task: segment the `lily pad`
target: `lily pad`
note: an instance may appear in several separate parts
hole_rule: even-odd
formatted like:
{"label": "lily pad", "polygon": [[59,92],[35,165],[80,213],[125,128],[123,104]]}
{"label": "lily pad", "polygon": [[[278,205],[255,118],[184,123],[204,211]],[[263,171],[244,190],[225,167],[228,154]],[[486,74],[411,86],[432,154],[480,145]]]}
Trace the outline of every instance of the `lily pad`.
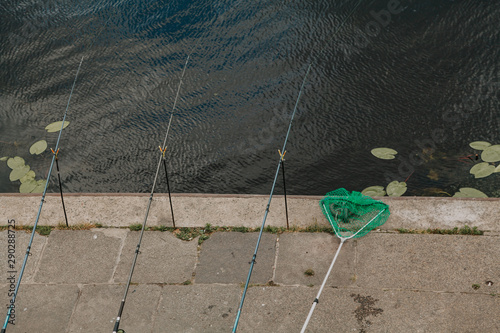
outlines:
{"label": "lily pad", "polygon": [[389,183],[386,190],[388,196],[392,196],[397,197],[401,196],[406,192],[407,188],[407,184],[404,182],[392,181],[394,182]]}
{"label": "lily pad", "polygon": [[32,180],[22,183],[19,189],[20,193],[31,193],[38,185],[37,181],[34,180],[34,179],[30,179]]}
{"label": "lily pad", "polygon": [[18,156],[14,157],[7,160],[7,165],[12,169],[13,169],[24,166],[25,164],[25,163],[24,159]]}
{"label": "lily pad", "polygon": [[29,151],[31,155],[32,154],[40,154],[46,150],[47,148],[47,143],[45,140],[41,140],[39,141],[38,141],[31,146]]}
{"label": "lily pad", "polygon": [[30,167],[28,165],[24,165],[22,166],[17,168],[12,170],[12,171],[10,174],[9,179],[12,181],[20,180],[23,177],[30,171]]}
{"label": "lily pad", "polygon": [[382,159],[391,160],[389,159],[394,159],[397,153],[394,149],[382,147],[383,148],[375,148],[371,150],[371,153],[376,157]]}
{"label": "lily pad", "polygon": [[475,165],[471,168],[470,173],[474,175],[476,179],[477,178],[483,178],[488,176],[492,174],[495,170],[495,166],[490,164],[486,162],[482,162]]}
{"label": "lily pad", "polygon": [[488,162],[495,162],[500,161],[500,145],[493,145],[488,147],[482,152],[481,157],[483,161]]}
{"label": "lily pad", "polygon": [[0,158],[0,161],[6,161],[10,158],[7,156],[3,156],[5,157]]}
{"label": "lily pad", "polygon": [[476,189],[472,188],[461,188],[460,187],[459,192],[455,193],[453,197],[459,197],[478,198],[487,198],[488,196],[482,192]]}
{"label": "lily pad", "polygon": [[43,193],[44,190],[46,185],[47,180],[42,179],[37,181],[37,185],[35,189],[30,192],[32,193]]}
{"label": "lily pad", "polygon": [[385,196],[386,193],[383,186],[372,186],[367,188],[366,188],[360,192],[364,195],[372,197],[375,196]]}
{"label": "lily pad", "polygon": [[[61,128],[63,122],[62,121],[58,121],[53,123],[52,123],[46,126],[45,129],[48,132],[58,132]],[[63,129],[67,127],[68,126],[70,122],[65,120]]]}
{"label": "lily pad", "polygon": [[20,179],[21,183],[23,183],[27,182],[31,180],[34,180],[35,176],[35,172],[32,170],[31,170],[27,173],[21,178]]}
{"label": "lily pad", "polygon": [[483,150],[492,145],[491,144],[491,143],[483,141],[474,141],[476,142],[472,142],[468,145],[472,148],[478,150]]}
{"label": "lily pad", "polygon": [[495,168],[494,173],[500,172],[500,164]]}

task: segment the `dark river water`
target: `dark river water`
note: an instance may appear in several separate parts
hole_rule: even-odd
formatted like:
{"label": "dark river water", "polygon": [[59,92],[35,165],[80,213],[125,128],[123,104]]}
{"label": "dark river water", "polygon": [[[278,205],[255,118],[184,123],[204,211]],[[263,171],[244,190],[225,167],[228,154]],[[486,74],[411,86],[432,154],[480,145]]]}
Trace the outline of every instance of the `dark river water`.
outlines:
{"label": "dark river water", "polygon": [[[46,133],[45,126],[63,117],[80,59],[84,57],[68,112],[69,125],[62,133],[59,158],[63,188],[67,192],[150,192],[158,160],[186,57],[190,54],[168,138],[167,158],[172,192],[233,193],[269,193],[290,118],[307,68],[311,64],[289,137],[286,158],[287,193],[294,194],[319,195],[340,187],[359,191],[373,185],[386,186],[391,180],[407,181],[407,195],[452,195],[462,187],[473,187],[491,196],[500,196],[500,173],[477,179],[468,172],[477,161],[460,158],[475,153],[468,143],[480,140],[500,145],[499,73],[500,49],[500,2],[475,0],[363,1],[297,0],[281,1],[134,1],[0,0],[0,156],[22,156],[40,180],[46,177],[52,156],[49,150],[40,155],[30,155],[29,148],[35,142],[45,138],[49,148],[56,145],[57,133]],[[19,192],[20,181],[9,181],[10,169],[3,160],[0,164],[0,192]],[[369,152],[375,147],[389,147],[399,152],[394,160],[377,159]],[[51,192],[59,191],[55,169],[48,184]],[[160,173],[157,191],[166,192],[164,173]],[[282,192],[281,177],[276,192]]]}

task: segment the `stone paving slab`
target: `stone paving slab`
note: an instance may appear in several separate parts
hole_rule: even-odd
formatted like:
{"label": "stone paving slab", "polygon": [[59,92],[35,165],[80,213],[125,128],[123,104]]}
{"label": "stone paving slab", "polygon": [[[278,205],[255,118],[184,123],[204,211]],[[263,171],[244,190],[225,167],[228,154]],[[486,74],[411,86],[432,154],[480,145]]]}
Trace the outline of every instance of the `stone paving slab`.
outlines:
{"label": "stone paving slab", "polygon": [[173,333],[204,332],[209,333],[230,332],[234,322],[239,304],[242,291],[241,287],[237,285],[219,285],[212,284],[208,285],[199,285],[181,286],[167,285],[163,287],[161,301],[158,312],[155,318],[154,333],[166,332]]}
{"label": "stone paving slab", "polygon": [[[500,297],[481,293],[470,294],[460,293],[416,292],[392,290],[372,290],[363,288],[358,294],[364,297],[358,305],[360,315],[364,314],[375,313],[374,309],[384,310],[378,315],[365,316],[360,322],[360,327],[365,326],[367,332],[386,332],[390,333],[405,332],[447,332],[474,333],[479,332],[488,333],[500,332]],[[368,296],[372,297],[371,302]]]}
{"label": "stone paving slab", "polygon": [[[311,288],[303,286],[280,286],[278,287],[253,287],[249,289],[238,328],[238,332],[274,332],[278,333],[299,332],[303,325],[319,288],[315,287]],[[340,293],[331,288],[325,288],[309,324],[307,332],[356,332],[357,322],[352,313],[355,307],[348,293]],[[333,298],[331,291],[335,291]]]}
{"label": "stone paving slab", "polygon": [[[355,332],[366,333],[434,332],[438,333],[447,332],[498,332],[500,328],[500,297],[483,294],[438,293],[391,290],[347,288],[329,288],[324,289],[306,332]],[[253,287],[249,289],[240,321],[238,332],[298,332],[304,323],[319,288],[281,286],[283,287]]]}
{"label": "stone paving slab", "polygon": [[[500,237],[388,233],[375,231],[359,239],[346,241],[317,306],[307,332],[355,332],[359,333],[394,332],[469,332],[500,333]],[[128,332],[223,332],[231,330],[242,293],[241,283],[246,280],[258,233],[216,232],[203,243],[198,253],[199,263],[195,264],[197,241],[182,242],[170,232],[146,232],[134,277],[128,296],[121,327]],[[39,243],[28,264],[36,267],[34,278],[23,280],[16,306],[19,316],[19,332],[111,332],[125,288],[125,283],[116,284],[111,276],[124,276],[130,268],[138,234],[124,229],[94,229],[89,231],[53,231],[48,238],[37,234],[34,241],[47,242],[44,248]],[[279,286],[250,286],[244,305],[238,332],[299,332],[339,243],[335,236],[323,233],[284,233],[279,235],[264,233],[251,283],[264,284],[273,278],[273,268],[276,264],[274,280]],[[179,269],[177,283],[182,283],[190,265],[195,274],[191,285],[145,284],[145,280],[156,280],[168,275],[170,265]],[[168,247],[172,247],[168,264],[153,256]],[[316,271],[314,283],[302,273],[309,265]],[[10,285],[0,284],[0,292],[7,305]],[[177,267],[177,261],[191,263]],[[145,267],[138,266],[142,258]],[[485,281],[492,281],[493,285],[487,286]],[[31,315],[23,320],[25,313]]]}
{"label": "stone paving slab", "polygon": [[[216,232],[209,237],[202,245],[195,278],[196,283],[243,283],[246,281],[256,244],[258,237],[258,233],[254,232],[249,233],[231,232]],[[252,274],[250,282],[253,283],[265,284],[273,278],[273,268],[275,264],[276,241],[277,237],[275,234],[263,233]]]}
{"label": "stone paving slab", "polygon": [[61,230],[55,230],[51,232],[42,256],[39,269],[35,276],[34,281],[41,283],[105,283],[111,280],[121,247],[127,231],[119,229],[95,229],[91,231],[85,230],[81,231]]}
{"label": "stone paving slab", "polygon": [[[165,232],[145,231],[141,244],[140,253],[137,260],[132,282],[151,283],[180,283],[191,280],[194,272],[197,256],[198,238],[188,241],[183,241],[179,239],[170,232]],[[125,282],[127,281],[135,252],[139,239],[140,231],[128,233],[114,277],[114,282]]]}
{"label": "stone paving slab", "polygon": [[[279,284],[292,285],[320,285],[323,280],[340,244],[340,240],[336,236],[323,233],[284,233],[279,236],[279,244],[277,265],[275,282]],[[356,278],[355,273],[355,241],[345,242],[338,257],[333,270],[329,278],[329,283],[338,286],[347,286],[353,284]],[[315,274],[312,276],[304,274],[307,269],[312,269]]]}
{"label": "stone paving slab", "polygon": [[[10,333],[42,332],[61,333],[65,333],[78,296],[79,290],[76,285],[48,285],[26,284],[21,286],[16,301],[14,325],[8,325],[6,331]],[[9,286],[0,288],[0,294],[4,305],[9,304],[11,297],[8,297]],[[0,315],[2,327],[7,313],[6,307],[2,305]]]}
{"label": "stone paving slab", "polygon": [[[116,318],[125,289],[125,285],[104,285],[85,285],[82,289],[81,294],[72,317],[68,332],[72,333],[75,332],[109,333],[113,330]],[[119,326],[127,332],[151,332],[153,317],[157,309],[160,298],[161,290],[161,286],[151,285],[131,285],[129,291]]]}
{"label": "stone paving slab", "polygon": [[[17,278],[23,263],[29,241],[32,233],[22,230],[9,231],[5,230],[5,231],[0,232],[0,267],[3,267],[0,271],[0,281],[4,282],[14,274]],[[42,248],[46,245],[47,237],[35,233],[29,257],[23,275],[23,281],[27,283],[31,282],[35,271],[40,259]],[[15,256],[8,258],[9,254],[14,255]]]}
{"label": "stone paving slab", "polygon": [[[365,288],[393,288],[444,291],[467,292],[473,292],[472,285],[477,284],[481,286],[481,290],[494,293],[500,292],[500,243],[498,237],[477,236],[441,235],[424,235],[372,233],[358,240],[356,272],[357,276],[356,285]],[[496,282],[491,286],[486,286],[486,281]]]}

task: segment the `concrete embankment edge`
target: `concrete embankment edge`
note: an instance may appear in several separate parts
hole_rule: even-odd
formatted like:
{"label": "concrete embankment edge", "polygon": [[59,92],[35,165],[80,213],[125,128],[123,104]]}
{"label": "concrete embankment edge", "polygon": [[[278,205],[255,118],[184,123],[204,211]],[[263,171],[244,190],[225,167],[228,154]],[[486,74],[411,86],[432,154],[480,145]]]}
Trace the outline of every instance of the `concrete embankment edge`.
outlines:
{"label": "concrete embankment edge", "polygon": [[[379,199],[390,205],[391,216],[382,229],[404,229],[450,228],[468,226],[492,232],[500,232],[500,223],[496,222],[500,214],[500,198],[452,198],[430,197],[404,197],[394,198],[384,197]],[[261,226],[269,195],[198,194],[173,194],[172,197],[176,227],[201,227],[209,223],[214,226],[243,226],[253,228]],[[73,193],[64,195],[69,224],[96,223],[111,227],[124,227],[143,222],[150,195],[133,193],[121,194],[106,194]],[[41,195],[9,194],[1,194],[0,201],[0,224],[7,224],[8,219],[15,219],[18,225],[33,225],[40,207]],[[317,224],[328,225],[318,203],[322,196],[287,196],[289,213],[289,222],[291,226],[304,227]],[[152,203],[147,223],[148,227],[161,225],[172,226],[172,222],[168,194],[155,194]],[[45,200],[38,225],[56,225],[65,221],[59,194],[48,194]],[[266,225],[275,226],[286,226],[284,196],[275,195],[272,200]]]}

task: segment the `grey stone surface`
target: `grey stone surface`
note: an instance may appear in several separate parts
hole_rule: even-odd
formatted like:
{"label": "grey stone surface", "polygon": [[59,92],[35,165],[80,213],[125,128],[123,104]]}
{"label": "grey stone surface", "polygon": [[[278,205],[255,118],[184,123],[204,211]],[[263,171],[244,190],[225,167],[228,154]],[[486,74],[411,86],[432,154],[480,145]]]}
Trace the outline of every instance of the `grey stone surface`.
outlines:
{"label": "grey stone surface", "polygon": [[[278,258],[276,268],[276,275],[275,282],[279,284],[292,285],[320,285],[323,280],[340,244],[340,240],[336,236],[323,233],[284,233],[279,236]],[[346,241],[343,245],[327,283],[328,285],[345,286],[352,284],[356,280],[355,271],[355,247],[356,241]],[[311,269],[315,272],[313,276],[304,274],[307,269]]]}
{"label": "grey stone surface", "polygon": [[[372,290],[363,288],[361,291],[352,294],[359,294],[364,298],[358,305],[360,315],[364,313],[376,312],[368,309],[380,309],[384,311],[377,315],[368,316],[359,322],[359,327],[367,327],[366,332],[388,332],[392,333],[403,332],[468,332],[472,333],[479,332],[500,332],[500,297],[481,293],[470,294],[458,293],[418,292],[395,290]],[[369,295],[374,302],[371,306],[368,297]]]}
{"label": "grey stone surface", "polygon": [[[420,234],[402,234],[373,231],[358,240],[350,240],[345,243],[311,321],[307,332],[449,332],[500,333],[500,254],[500,223],[496,220],[500,210],[499,199],[484,200],[427,198],[383,198],[391,207],[392,216],[382,229],[406,228],[415,229],[460,227],[466,224],[490,230],[487,236],[456,236]],[[186,243],[176,239],[170,232],[146,232],[120,327],[129,332],[225,332],[231,330],[242,293],[241,283],[246,280],[258,233],[219,232],[214,234],[202,244],[196,261],[196,240]],[[8,332],[111,332],[125,288],[125,277],[129,271],[137,240],[137,233],[131,233],[126,229],[111,228],[86,231],[53,231],[48,238],[36,235],[16,306],[17,327],[9,326]],[[339,242],[335,236],[325,234],[287,233],[276,235],[264,233],[251,283],[264,284],[272,278],[279,286],[251,286],[246,297],[238,332],[296,332],[300,330]],[[214,221],[223,221],[250,227],[261,222],[266,196],[177,196],[174,203],[179,209],[179,224],[203,226]],[[111,196],[70,196],[72,211],[70,221],[123,225],[142,222],[147,195]],[[317,222],[326,225],[317,205],[318,197],[296,197],[290,199],[291,215],[304,226]],[[13,202],[0,195],[0,212],[6,219],[29,214],[29,196],[12,196]],[[153,224],[168,224],[168,200],[155,200],[151,214]],[[284,225],[281,198],[276,197],[271,206],[273,217],[268,225]],[[19,231],[15,257],[22,261],[29,235]],[[0,297],[8,304],[7,269],[1,270]],[[191,285],[164,285],[160,283],[181,283],[190,278],[194,268],[195,276]],[[60,210],[59,198],[51,197],[49,209]],[[0,254],[0,265],[7,268],[7,247]],[[302,273],[310,267],[316,272],[310,279]],[[7,245],[4,231],[0,236],[0,247]],[[41,221],[57,225],[57,217],[47,214],[54,219]],[[21,263],[16,261],[17,273]]]}
{"label": "grey stone surface", "polygon": [[[230,232],[218,232],[211,235],[209,239],[202,244],[200,256],[195,278],[196,283],[243,283],[246,281],[256,244],[258,237],[258,233],[254,232],[250,233]],[[275,260],[276,242],[277,236],[273,234],[263,233],[252,274],[250,282],[262,284],[266,283],[273,278],[273,269]]]}
{"label": "grey stone surface", "polygon": [[168,285],[163,287],[161,302],[155,320],[153,333],[167,332],[178,333],[191,332],[230,332],[234,322],[239,304],[242,290],[239,286],[233,285],[211,285],[169,286]]}
{"label": "grey stone surface", "polygon": [[[9,231],[5,230],[5,231],[0,232],[0,267],[4,268],[0,272],[0,281],[4,282],[13,274],[18,277],[25,257],[27,248],[32,233],[22,230]],[[23,275],[23,281],[26,283],[31,281],[41,256],[41,252],[47,241],[47,236],[42,236],[37,233],[34,236],[30,252]],[[9,257],[9,255],[13,255],[13,257]]]}
{"label": "grey stone surface", "polygon": [[477,236],[442,235],[424,235],[372,233],[358,240],[356,270],[357,278],[356,285],[365,288],[397,288],[440,291],[473,292],[472,285],[477,283],[490,292],[500,293],[500,283],[496,283],[489,287],[485,285],[486,281],[500,282],[500,243],[497,237]]}
{"label": "grey stone surface", "polygon": [[384,197],[380,199],[389,205],[391,214],[387,222],[382,227],[382,229],[394,229],[398,228],[417,229],[437,228],[450,229],[467,225],[471,227],[475,226],[482,230],[491,230],[500,231],[500,225],[498,222],[498,216],[500,216],[500,198],[457,198],[435,197]]}
{"label": "grey stone surface", "polygon": [[[500,198],[448,198],[426,197],[383,197],[379,199],[389,204],[391,213],[389,220],[383,225],[382,229],[411,228],[416,229],[461,227],[465,225],[474,226],[484,230],[500,231],[500,224],[496,222],[500,213]],[[269,195],[174,194],[172,198],[177,227],[203,227],[206,223],[222,226],[236,226],[257,227],[261,225],[264,212]],[[96,194],[68,193],[64,197],[70,224],[85,223],[100,223],[106,226],[122,227],[137,223],[142,223],[145,215],[149,194],[128,193],[120,194]],[[16,219],[19,223],[30,225],[34,223],[40,200],[40,194],[0,194],[0,220]],[[294,196],[287,196],[290,224],[303,227],[315,224],[329,226],[318,205],[321,196]],[[164,225],[171,226],[170,208],[167,194],[155,194],[148,220],[148,225]],[[56,225],[65,221],[59,196],[55,193],[47,195],[39,225]],[[266,225],[285,227],[284,204],[284,197],[275,195],[272,201]]]}
{"label": "grey stone surface", "polygon": [[[132,282],[151,283],[180,283],[192,279],[197,258],[197,238],[190,241],[182,241],[169,232],[163,232],[145,231],[141,244],[140,253],[137,260]],[[133,259],[138,242],[140,231],[128,233],[114,277],[114,282],[126,282],[128,278]]]}
{"label": "grey stone surface", "polygon": [[[358,332],[362,333],[389,332],[393,333],[406,332],[498,332],[500,327],[500,318],[499,313],[500,297],[481,294],[442,293],[371,289],[347,288],[325,288],[307,328],[306,332]],[[303,325],[319,288],[295,287],[250,287],[238,328],[238,332],[298,332]]]}
{"label": "grey stone surface", "polygon": [[[300,332],[319,288],[315,287],[311,288],[303,286],[282,286],[278,287],[250,287],[238,328],[238,332]],[[352,312],[355,308],[348,293],[337,291],[339,289],[325,288],[308,326],[307,332],[356,332],[357,323]]]}
{"label": "grey stone surface", "polygon": [[[74,312],[71,321],[68,332],[72,333],[80,332],[107,333],[112,332],[125,289],[125,285],[108,284],[102,285],[87,285],[83,287]],[[150,332],[153,324],[153,317],[156,312],[160,298],[161,291],[161,287],[156,285],[131,285],[129,291],[120,322],[120,328],[128,332]]]}
{"label": "grey stone surface", "polygon": [[56,230],[51,232],[41,260],[39,269],[35,276],[34,281],[41,283],[102,283],[110,281],[115,267],[123,239],[126,233],[126,230],[106,230],[97,229],[90,231],[64,231]]}
{"label": "grey stone surface", "polygon": [[[76,285],[43,285],[27,284],[20,287],[16,301],[14,325],[9,324],[6,331],[10,333],[42,332],[65,333],[78,296],[79,290]],[[9,286],[0,288],[0,293],[3,305],[9,304],[11,297],[8,297]],[[7,313],[6,307],[2,305],[0,315],[2,327]]]}

